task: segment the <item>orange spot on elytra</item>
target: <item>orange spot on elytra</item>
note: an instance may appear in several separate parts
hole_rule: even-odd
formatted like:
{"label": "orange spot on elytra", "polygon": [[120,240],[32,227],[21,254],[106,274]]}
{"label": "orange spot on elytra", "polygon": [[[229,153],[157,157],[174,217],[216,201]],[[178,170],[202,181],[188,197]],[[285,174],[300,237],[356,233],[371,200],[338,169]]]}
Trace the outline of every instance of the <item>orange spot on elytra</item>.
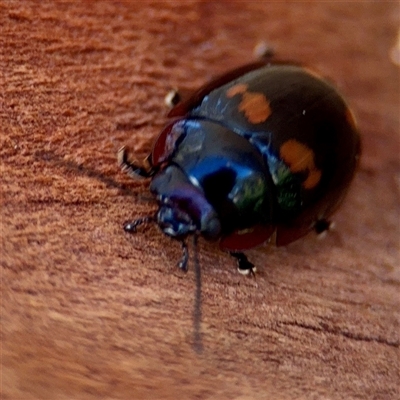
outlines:
{"label": "orange spot on elytra", "polygon": [[263,93],[244,92],[242,100],[239,106],[239,110],[245,113],[246,118],[252,123],[255,124],[261,123],[267,120],[271,113],[270,105],[268,101]]}
{"label": "orange spot on elytra", "polygon": [[313,169],[315,170],[310,170],[307,179],[303,182],[302,186],[306,189],[311,189],[315,187],[319,182],[321,178],[321,171],[317,169]]}
{"label": "orange spot on elytra", "polygon": [[291,139],[282,144],[280,151],[280,155],[281,157],[289,167],[290,171],[294,173],[303,172],[307,172],[307,177],[301,185],[306,189],[312,189],[319,183],[322,174],[320,170],[316,168],[314,157],[314,152],[307,146],[293,139]]}
{"label": "orange spot on elytra", "polygon": [[248,85],[246,84],[238,84],[231,87],[231,88],[227,90],[226,94],[228,98],[232,98],[233,97],[237,94],[241,94],[247,91]]}
{"label": "orange spot on elytra", "polygon": [[229,98],[231,98],[238,94],[242,94],[242,99],[238,107],[239,111],[244,113],[249,122],[256,124],[264,122],[270,116],[271,112],[270,104],[264,94],[255,92],[251,92],[247,91],[249,85],[245,84],[238,84],[233,86],[227,90],[226,95]]}

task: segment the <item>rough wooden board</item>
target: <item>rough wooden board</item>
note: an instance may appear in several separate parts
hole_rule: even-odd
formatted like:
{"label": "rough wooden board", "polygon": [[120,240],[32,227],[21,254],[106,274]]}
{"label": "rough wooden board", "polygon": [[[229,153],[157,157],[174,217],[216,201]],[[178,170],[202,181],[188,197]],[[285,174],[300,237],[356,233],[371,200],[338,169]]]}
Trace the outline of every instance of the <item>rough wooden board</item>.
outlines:
{"label": "rough wooden board", "polygon": [[[89,399],[108,398],[133,399],[397,399],[399,394],[399,125],[399,69],[389,61],[389,51],[395,43],[399,18],[399,5],[389,2],[251,3],[117,3],[110,2],[32,3],[24,1],[0,3],[1,162],[2,306],[2,399]],[[164,95],[170,87],[193,89],[212,76],[251,59],[253,45],[260,39],[269,40],[282,56],[313,65],[336,82],[355,109],[364,138],[364,152],[360,170],[346,204],[337,215],[337,231],[321,242],[312,235],[286,248],[260,248],[248,253],[260,271],[255,281],[237,275],[232,260],[212,245],[202,242],[200,260],[203,270],[203,325],[204,353],[198,356],[191,347],[192,334],[193,272],[183,275],[175,267],[181,249],[150,226],[134,237],[123,234],[121,222],[154,211],[154,203],[148,202],[147,181],[134,182],[119,172],[115,158],[117,147],[128,143],[142,158],[165,121]]]}

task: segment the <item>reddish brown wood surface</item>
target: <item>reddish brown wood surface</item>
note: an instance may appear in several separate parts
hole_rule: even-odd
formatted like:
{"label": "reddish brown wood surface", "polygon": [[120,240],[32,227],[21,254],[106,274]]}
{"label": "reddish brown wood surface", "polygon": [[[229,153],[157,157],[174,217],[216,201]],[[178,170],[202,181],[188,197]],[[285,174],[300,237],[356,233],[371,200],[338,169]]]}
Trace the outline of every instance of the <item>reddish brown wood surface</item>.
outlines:
{"label": "reddish brown wood surface", "polygon": [[[399,69],[389,60],[390,49],[395,45],[400,11],[396,2],[237,3],[191,2],[180,3],[48,2],[8,2],[0,3],[1,229],[2,303],[1,392],[4,399],[387,399],[399,399],[399,131]],[[232,260],[215,246],[200,242],[200,261],[203,273],[203,354],[197,355],[192,348],[193,271],[184,276],[175,268],[181,249],[153,227],[144,228],[137,236],[127,236],[121,229],[122,222],[154,211],[145,181],[134,182],[118,171],[115,151],[125,143],[133,148],[139,159],[145,155],[165,121],[164,95],[172,86],[192,90],[215,74],[252,60],[252,49],[259,40],[269,41],[282,57],[313,65],[336,82],[355,110],[363,137],[364,150],[360,170],[345,205],[336,216],[337,230],[321,242],[311,235],[285,248],[258,248],[248,254],[260,270],[255,280],[238,275]]]}

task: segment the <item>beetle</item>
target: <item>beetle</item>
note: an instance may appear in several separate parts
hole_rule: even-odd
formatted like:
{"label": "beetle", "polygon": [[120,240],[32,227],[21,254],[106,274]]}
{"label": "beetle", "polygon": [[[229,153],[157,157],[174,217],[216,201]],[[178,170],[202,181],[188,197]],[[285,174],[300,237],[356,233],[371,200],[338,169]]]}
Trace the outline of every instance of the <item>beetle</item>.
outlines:
{"label": "beetle", "polygon": [[124,146],[118,153],[119,166],[131,175],[151,178],[150,190],[156,198],[159,208],[155,215],[137,219],[124,225],[125,231],[132,233],[143,223],[155,222],[165,234],[181,242],[184,253],[178,267],[187,271],[188,253],[186,241],[189,235],[200,235],[209,240],[219,240],[221,249],[228,251],[237,261],[239,272],[254,273],[255,268],[243,252],[268,241],[274,241],[277,246],[287,245],[314,230],[319,234],[330,227],[329,218],[343,201],[356,170],[361,149],[360,137],[353,114],[340,93],[327,81],[314,72],[297,64],[284,62],[260,61],[233,70],[209,82],[184,101],[180,101],[168,114],[170,121],[159,135],[147,160],[147,166],[131,162]]}

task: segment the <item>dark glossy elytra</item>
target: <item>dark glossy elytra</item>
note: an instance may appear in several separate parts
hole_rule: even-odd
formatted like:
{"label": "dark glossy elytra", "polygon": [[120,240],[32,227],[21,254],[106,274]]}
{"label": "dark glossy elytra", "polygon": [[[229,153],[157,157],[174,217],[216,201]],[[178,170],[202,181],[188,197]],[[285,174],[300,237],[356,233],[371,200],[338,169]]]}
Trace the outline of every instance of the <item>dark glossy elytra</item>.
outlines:
{"label": "dark glossy elytra", "polygon": [[155,216],[137,220],[125,225],[125,230],[133,233],[140,224],[150,220],[155,221],[164,233],[182,242],[183,256],[180,267],[186,270],[188,257],[186,238],[190,235],[199,235],[211,240],[219,240],[222,249],[230,252],[237,261],[240,271],[253,272],[253,266],[242,252],[274,238],[278,246],[289,244],[313,230],[319,233],[329,228],[329,218],[342,202],[355,172],[360,152],[360,138],[351,112],[342,97],[330,83],[306,69],[293,64],[260,62],[241,67],[218,78],[198,90],[188,100],[178,103],[170,112],[171,121],[160,134],[148,159],[148,168],[130,163],[124,148],[119,151],[119,164],[132,175],[151,177],[150,189],[160,206]]}

